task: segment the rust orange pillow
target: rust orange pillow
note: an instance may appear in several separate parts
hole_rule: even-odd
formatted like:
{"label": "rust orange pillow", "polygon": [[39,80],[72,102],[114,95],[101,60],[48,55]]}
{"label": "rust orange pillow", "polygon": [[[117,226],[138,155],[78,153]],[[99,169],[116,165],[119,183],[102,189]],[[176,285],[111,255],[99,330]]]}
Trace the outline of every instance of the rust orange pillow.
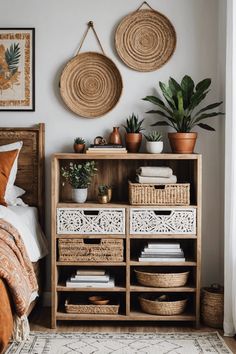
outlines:
{"label": "rust orange pillow", "polygon": [[18,150],[14,150],[10,151],[0,152],[0,204],[6,206],[5,197],[5,193],[8,181],[9,176],[15,160],[17,156]]}

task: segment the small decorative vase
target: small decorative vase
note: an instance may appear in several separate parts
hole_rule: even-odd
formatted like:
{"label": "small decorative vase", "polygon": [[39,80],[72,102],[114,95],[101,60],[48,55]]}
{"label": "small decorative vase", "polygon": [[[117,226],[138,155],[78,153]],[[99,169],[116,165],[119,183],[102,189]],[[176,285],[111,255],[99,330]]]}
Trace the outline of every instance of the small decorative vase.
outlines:
{"label": "small decorative vase", "polygon": [[163,151],[163,142],[161,141],[147,141],[146,144],[146,149],[148,153],[153,153],[151,154],[160,153]]}
{"label": "small decorative vase", "polygon": [[137,153],[139,150],[141,145],[142,139],[142,134],[140,133],[127,133],[125,137],[126,141],[126,145],[128,152],[133,153]]}
{"label": "small decorative vase", "polygon": [[74,145],[73,145],[75,153],[83,153],[85,148],[85,144],[78,144],[74,143]]}
{"label": "small decorative vase", "polygon": [[109,199],[108,201],[108,195],[98,195],[98,202],[102,204],[104,204],[108,203]]}
{"label": "small decorative vase", "polygon": [[197,137],[197,133],[193,132],[194,133],[169,133],[168,136],[170,142],[171,148],[173,153],[186,154],[191,154],[193,153]]}
{"label": "small decorative vase", "polygon": [[122,145],[122,141],[121,136],[119,131],[119,127],[113,127],[113,130],[111,134],[110,133],[109,142],[110,144],[121,145]]}
{"label": "small decorative vase", "polygon": [[112,198],[112,188],[108,188],[107,190],[108,202],[110,202]]}
{"label": "small decorative vase", "polygon": [[86,201],[88,192],[88,188],[79,188],[75,189],[72,189],[72,200],[77,203],[84,203]]}

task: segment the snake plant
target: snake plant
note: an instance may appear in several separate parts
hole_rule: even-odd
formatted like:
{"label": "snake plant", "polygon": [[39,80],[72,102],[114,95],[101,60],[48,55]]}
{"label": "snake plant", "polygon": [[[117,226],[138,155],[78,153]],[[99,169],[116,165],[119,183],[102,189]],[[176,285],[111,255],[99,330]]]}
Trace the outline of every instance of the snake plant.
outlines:
{"label": "snake plant", "polygon": [[139,133],[143,130],[142,125],[144,119],[143,119],[139,121],[138,116],[133,113],[132,114],[129,118],[128,117],[126,121],[127,125],[123,125],[124,129],[125,127],[126,133]]}

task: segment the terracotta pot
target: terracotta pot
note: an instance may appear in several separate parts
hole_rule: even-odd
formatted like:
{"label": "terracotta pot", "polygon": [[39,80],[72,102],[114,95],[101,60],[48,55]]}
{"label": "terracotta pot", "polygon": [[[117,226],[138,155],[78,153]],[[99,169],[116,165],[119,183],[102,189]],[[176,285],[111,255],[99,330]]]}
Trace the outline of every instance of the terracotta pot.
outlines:
{"label": "terracotta pot", "polygon": [[171,148],[173,153],[186,154],[191,154],[193,153],[197,137],[197,133],[193,132],[194,133],[169,133],[168,136],[170,142]]}
{"label": "terracotta pot", "polygon": [[111,144],[122,145],[122,141],[121,136],[119,131],[119,127],[113,127],[113,130],[111,134],[110,133],[109,142]]}
{"label": "terracotta pot", "polygon": [[142,134],[140,133],[127,133],[125,137],[126,141],[126,145],[128,152],[133,153],[137,153],[139,150],[141,145],[142,139]]}
{"label": "terracotta pot", "polygon": [[74,149],[74,151],[77,153],[83,153],[85,148],[85,144],[78,144],[74,143],[74,147],[73,145]]}

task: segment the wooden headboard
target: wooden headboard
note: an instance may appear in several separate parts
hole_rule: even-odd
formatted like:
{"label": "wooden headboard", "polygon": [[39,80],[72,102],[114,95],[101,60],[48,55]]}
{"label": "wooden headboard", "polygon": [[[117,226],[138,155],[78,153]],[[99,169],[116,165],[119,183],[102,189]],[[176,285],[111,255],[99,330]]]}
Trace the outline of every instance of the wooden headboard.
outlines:
{"label": "wooden headboard", "polygon": [[23,141],[23,146],[20,153],[18,163],[18,170],[15,184],[25,190],[26,192],[22,198],[28,205],[38,207],[40,222],[42,227],[44,228],[44,187],[45,183],[44,164],[45,153],[44,148],[44,135],[45,127],[43,123],[41,123],[31,128],[0,128],[0,145],[3,145],[18,141]]}

